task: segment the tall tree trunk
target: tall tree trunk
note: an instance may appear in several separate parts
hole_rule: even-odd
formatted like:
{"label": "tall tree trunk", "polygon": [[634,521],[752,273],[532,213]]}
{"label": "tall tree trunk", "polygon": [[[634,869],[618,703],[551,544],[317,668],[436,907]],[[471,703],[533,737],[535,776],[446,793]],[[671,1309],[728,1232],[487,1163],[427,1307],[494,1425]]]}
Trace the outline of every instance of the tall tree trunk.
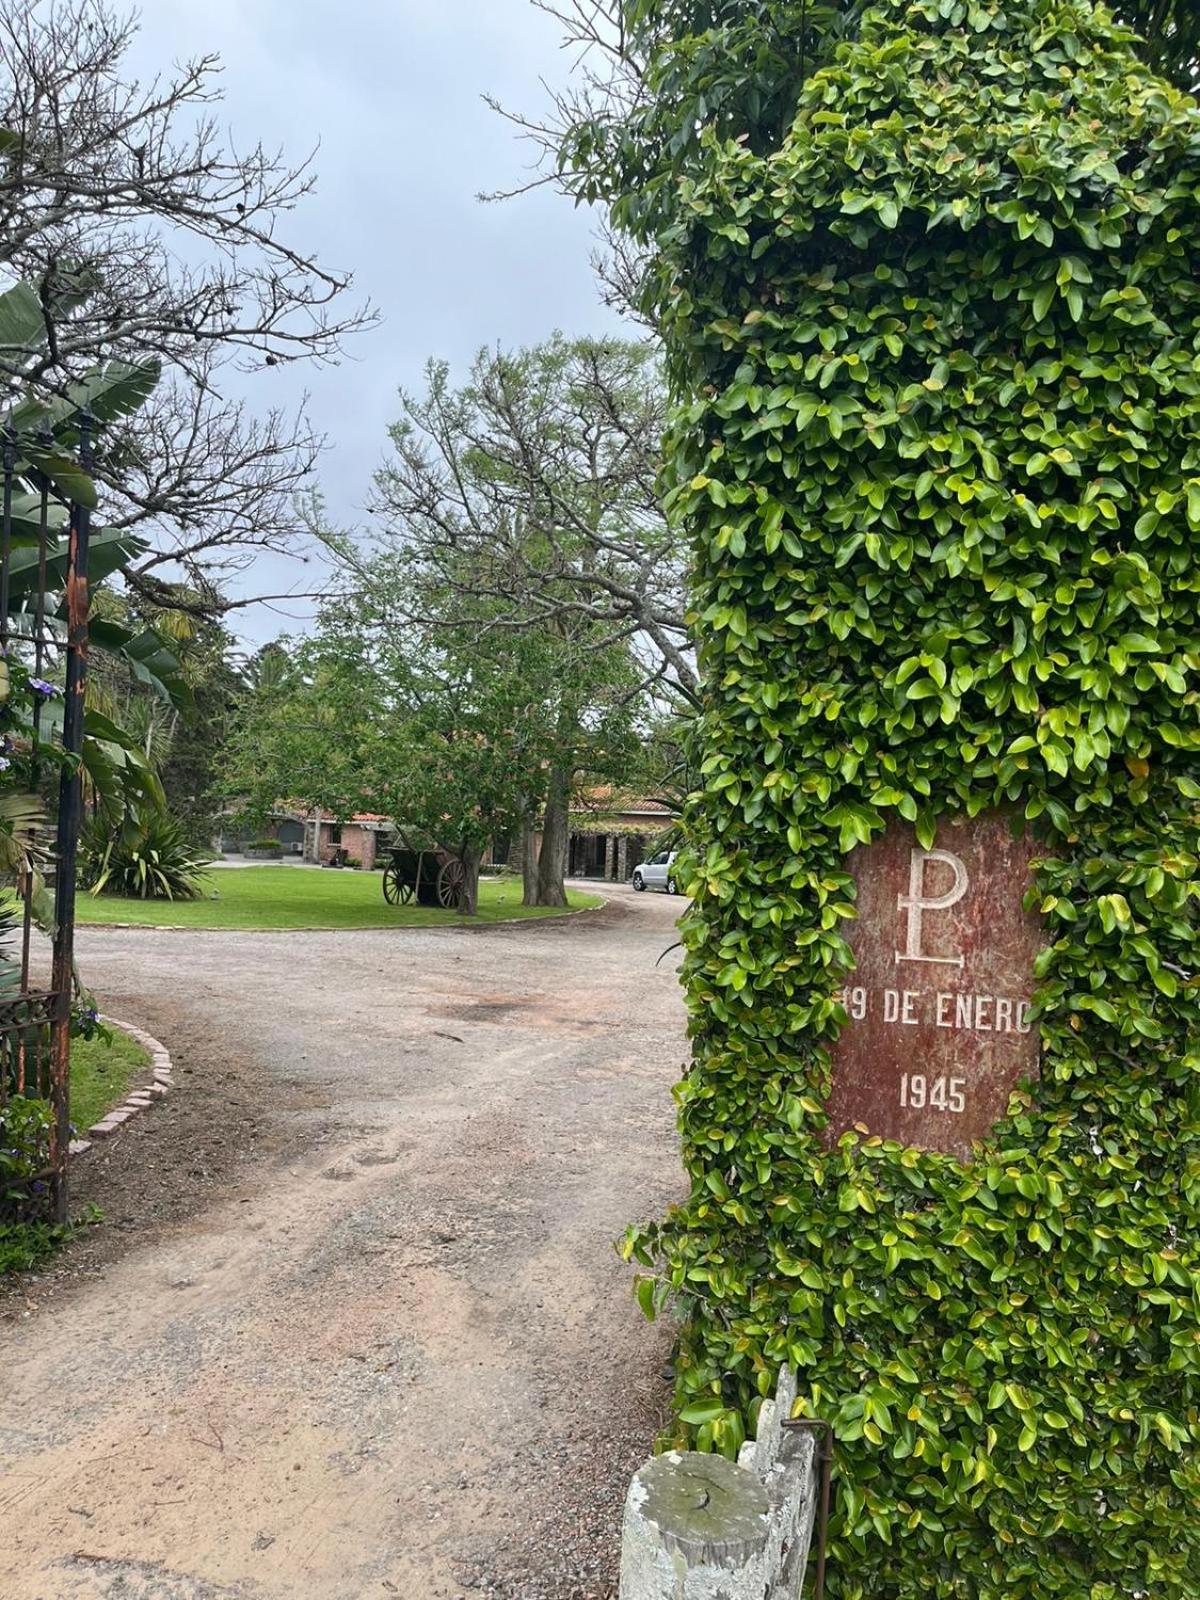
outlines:
{"label": "tall tree trunk", "polygon": [[536,817],[532,811],[522,808],[522,820],[520,840],[520,864],[523,881],[523,905],[534,906],[538,904],[538,855],[535,842],[536,832]]}
{"label": "tall tree trunk", "polygon": [[459,905],[461,914],[473,916],[477,914],[480,871],[482,851],[475,847],[463,847],[459,858],[466,872],[466,877]]}
{"label": "tall tree trunk", "polygon": [[567,900],[564,880],[566,873],[569,844],[569,808],[572,773],[564,766],[555,765],[550,771],[538,865],[536,905],[546,907],[566,907]]}

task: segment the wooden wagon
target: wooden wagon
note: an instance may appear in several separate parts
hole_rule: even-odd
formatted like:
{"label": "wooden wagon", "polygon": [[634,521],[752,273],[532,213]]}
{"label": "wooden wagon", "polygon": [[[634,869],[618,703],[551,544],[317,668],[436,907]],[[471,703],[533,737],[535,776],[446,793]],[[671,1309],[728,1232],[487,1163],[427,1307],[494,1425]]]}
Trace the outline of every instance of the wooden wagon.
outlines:
{"label": "wooden wagon", "polygon": [[389,849],[383,876],[383,895],[388,904],[397,906],[411,904],[461,911],[467,886],[467,871],[459,857],[441,849],[415,850],[405,845],[394,845]]}

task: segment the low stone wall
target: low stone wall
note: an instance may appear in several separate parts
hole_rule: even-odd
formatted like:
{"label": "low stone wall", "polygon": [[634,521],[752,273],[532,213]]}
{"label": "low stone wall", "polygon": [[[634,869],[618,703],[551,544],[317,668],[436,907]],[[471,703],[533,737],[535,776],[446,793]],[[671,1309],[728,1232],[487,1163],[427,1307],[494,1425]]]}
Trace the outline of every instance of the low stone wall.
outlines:
{"label": "low stone wall", "polygon": [[817,1509],[819,1478],[816,1443],[810,1432],[783,1430],[796,1398],[796,1375],[784,1371],[775,1397],[761,1407],[756,1438],[743,1446],[737,1464],[710,1454],[671,1452],[653,1459],[635,1475],[627,1497],[623,1527],[620,1600],[797,1600],[801,1590]]}

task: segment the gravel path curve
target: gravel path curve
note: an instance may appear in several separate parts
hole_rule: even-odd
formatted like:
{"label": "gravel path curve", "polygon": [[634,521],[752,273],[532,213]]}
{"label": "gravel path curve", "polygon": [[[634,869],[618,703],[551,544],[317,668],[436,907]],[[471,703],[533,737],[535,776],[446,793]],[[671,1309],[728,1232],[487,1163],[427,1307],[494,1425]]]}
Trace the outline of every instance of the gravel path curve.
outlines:
{"label": "gravel path curve", "polygon": [[314,934],[83,932],[80,966],[106,1008],[154,1031],[173,1052],[181,1088],[80,1165],[75,1202],[98,1201],[106,1217],[48,1274],[27,1280],[0,1303],[0,1592],[9,1600],[469,1600],[607,1600],[615,1591],[616,1535],[625,1482],[649,1448],[666,1406],[670,1328],[643,1323],[611,1241],[631,1218],[659,1213],[680,1191],[670,1088],[685,1058],[683,1007],[671,955],[678,901],[618,890],[608,908],[568,921],[492,929]]}

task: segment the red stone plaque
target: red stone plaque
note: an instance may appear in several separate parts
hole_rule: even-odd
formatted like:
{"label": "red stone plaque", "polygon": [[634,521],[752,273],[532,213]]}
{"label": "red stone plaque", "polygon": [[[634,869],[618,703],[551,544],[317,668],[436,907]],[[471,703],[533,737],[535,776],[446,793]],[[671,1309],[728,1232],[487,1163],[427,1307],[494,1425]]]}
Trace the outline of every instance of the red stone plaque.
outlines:
{"label": "red stone plaque", "polygon": [[1039,1039],[1030,1015],[1035,959],[1042,943],[1039,919],[1022,908],[1034,850],[1028,838],[1014,838],[1008,818],[996,813],[973,819],[946,819],[931,850],[921,849],[911,828],[896,824],[877,843],[855,850],[847,862],[857,882],[859,915],[849,934],[858,964],[843,993],[849,1020],[832,1052],[831,1140],[855,1125],[904,1145],[969,1157],[973,1140],[984,1137],[1004,1115],[1012,1088],[1039,1072]]}

